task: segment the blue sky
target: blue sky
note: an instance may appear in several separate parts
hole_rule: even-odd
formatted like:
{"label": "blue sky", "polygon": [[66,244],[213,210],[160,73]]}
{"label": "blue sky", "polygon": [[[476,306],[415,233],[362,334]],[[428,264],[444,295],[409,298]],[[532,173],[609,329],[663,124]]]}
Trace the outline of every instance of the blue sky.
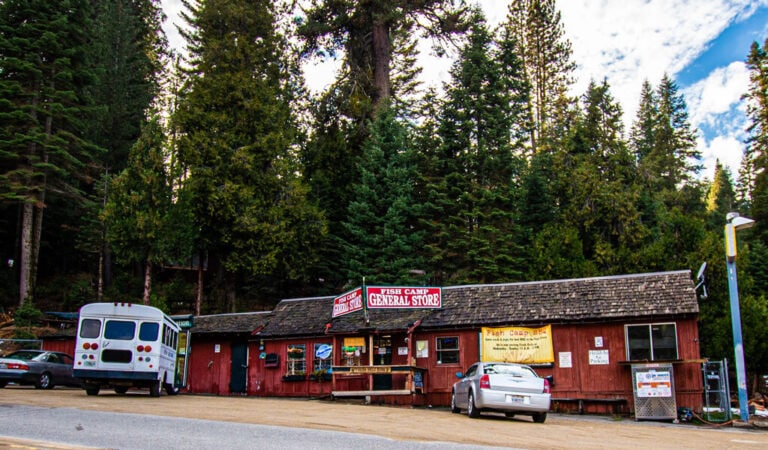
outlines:
{"label": "blue sky", "polygon": [[[666,72],[675,79],[686,99],[691,125],[699,131],[698,147],[702,154],[705,167],[701,178],[712,178],[716,159],[730,168],[735,180],[744,148],[746,121],[742,96],[748,90],[748,73],[744,64],[752,42],[757,41],[762,46],[768,36],[768,0],[557,0],[566,36],[572,42],[574,62],[578,65],[572,94],[579,96],[584,93],[590,80],[608,79],[614,98],[622,105],[626,127],[631,126],[638,103],[642,82],[648,79],[655,87]],[[422,76],[425,86],[440,86],[443,81],[447,81],[451,60],[430,55],[430,43],[424,42],[421,61],[425,69]],[[319,90],[332,80],[339,61],[313,61],[305,67],[309,88]],[[479,0],[492,26],[505,20],[509,0]],[[165,28],[172,46],[182,47],[173,25],[181,6],[179,0],[161,0],[169,18]]]}

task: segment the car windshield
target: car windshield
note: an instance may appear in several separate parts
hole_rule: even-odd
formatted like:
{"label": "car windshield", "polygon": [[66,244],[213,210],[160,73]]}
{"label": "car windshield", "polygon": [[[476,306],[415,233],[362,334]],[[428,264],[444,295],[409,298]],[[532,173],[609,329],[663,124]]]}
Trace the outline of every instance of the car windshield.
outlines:
{"label": "car windshield", "polygon": [[32,351],[27,351],[21,350],[23,351],[17,351],[5,357],[8,358],[22,360],[26,361],[33,360],[39,360],[43,353]]}
{"label": "car windshield", "polygon": [[489,374],[500,374],[511,375],[517,377],[525,377],[523,378],[538,377],[533,370],[527,367],[522,366],[503,364],[493,364],[491,365],[486,365],[484,368],[484,373]]}

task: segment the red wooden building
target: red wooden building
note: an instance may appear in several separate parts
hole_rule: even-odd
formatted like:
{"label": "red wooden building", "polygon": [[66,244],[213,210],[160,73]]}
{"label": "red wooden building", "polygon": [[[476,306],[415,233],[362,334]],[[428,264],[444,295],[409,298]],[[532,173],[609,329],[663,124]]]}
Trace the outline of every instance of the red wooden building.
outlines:
{"label": "red wooden building", "polygon": [[[512,329],[512,333],[528,330],[541,334],[552,355],[548,361],[532,364],[541,375],[552,375],[554,380],[553,409],[595,412],[633,412],[635,393],[634,369],[652,364],[670,365],[676,406],[701,409],[703,389],[697,327],[698,305],[690,271],[537,282],[447,287],[442,289],[442,306],[437,309],[410,309],[366,310],[332,318],[333,297],[282,300],[272,312],[241,321],[239,329],[227,328],[228,332],[217,329],[216,320],[248,315],[210,316],[196,319],[191,346],[190,391],[228,394],[241,392],[262,396],[353,396],[387,404],[448,405],[454,376],[482,357],[488,359],[488,337]],[[247,347],[246,387],[232,390],[228,366],[242,359],[229,356],[227,348]],[[204,331],[197,324],[207,324]],[[220,354],[214,351],[217,342]]]}

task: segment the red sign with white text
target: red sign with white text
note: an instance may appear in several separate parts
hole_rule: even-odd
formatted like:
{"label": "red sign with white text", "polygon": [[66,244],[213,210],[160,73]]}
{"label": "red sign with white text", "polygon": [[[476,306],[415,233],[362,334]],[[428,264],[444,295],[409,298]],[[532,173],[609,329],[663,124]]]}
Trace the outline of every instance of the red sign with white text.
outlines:
{"label": "red sign with white text", "polygon": [[377,308],[441,308],[441,288],[437,287],[386,287],[370,286],[366,288],[367,290],[367,306],[372,309]]}
{"label": "red sign with white text", "polygon": [[363,309],[363,301],[362,288],[359,287],[355,289],[335,298],[334,301],[332,317],[335,317],[350,313]]}

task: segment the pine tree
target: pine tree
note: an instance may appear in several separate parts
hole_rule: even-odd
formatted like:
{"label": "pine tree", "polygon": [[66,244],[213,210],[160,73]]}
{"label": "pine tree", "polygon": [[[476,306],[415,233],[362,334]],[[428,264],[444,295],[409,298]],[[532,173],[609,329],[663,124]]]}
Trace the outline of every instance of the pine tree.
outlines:
{"label": "pine tree", "polygon": [[306,12],[306,22],[298,29],[306,44],[304,54],[311,55],[321,52],[334,54],[339,51],[344,51],[344,89],[350,115],[358,120],[372,118],[376,112],[389,106],[394,93],[392,71],[394,62],[404,49],[396,47],[397,42],[408,47],[412,46],[411,33],[419,25],[427,35],[439,38],[463,29],[461,19],[464,9],[455,7],[454,2],[443,0],[431,0],[415,2],[408,0],[368,0],[361,2],[349,0],[313,0]]}
{"label": "pine tree", "polygon": [[768,81],[768,38],[762,48],[756,41],[751,45],[750,52],[747,58],[747,65],[750,75],[749,92],[744,96],[747,100],[747,115],[749,122],[748,130],[749,136],[745,159],[749,161],[748,171],[754,176],[753,184],[747,186],[751,199],[749,213],[756,222],[756,229],[764,244],[768,245]]}
{"label": "pine tree", "polygon": [[144,282],[143,303],[149,305],[151,291],[152,271],[154,265],[170,262],[168,239],[173,235],[171,231],[174,225],[169,219],[172,196],[170,177],[166,166],[165,137],[158,117],[155,116],[145,127],[139,140],[132,149],[129,158],[128,167],[112,181],[104,214],[107,227],[107,240],[112,246],[118,259],[128,263],[138,263],[144,266]]}
{"label": "pine tree", "polygon": [[636,203],[639,193],[635,164],[623,136],[622,110],[611,95],[609,84],[605,80],[599,84],[591,82],[583,99],[583,112],[575,127],[566,163],[558,165],[558,172],[562,179],[559,185],[568,186],[566,208],[562,210],[564,222],[579,231],[585,257],[593,261],[600,273],[625,273],[633,269],[634,254],[640,247],[647,232],[640,221]]}
{"label": "pine tree", "polygon": [[358,285],[365,279],[366,283],[379,283],[394,284],[415,282],[414,273],[425,269],[419,252],[424,234],[413,229],[418,213],[413,196],[413,184],[415,180],[415,171],[408,135],[404,126],[396,120],[392,111],[381,113],[372,127],[370,138],[363,149],[365,155],[360,165],[360,180],[354,186],[354,200],[349,204],[347,220],[343,224],[347,229],[350,239],[344,243],[344,258],[348,279]]}
{"label": "pine tree", "polygon": [[297,93],[296,62],[290,59],[288,43],[276,28],[274,7],[270,2],[231,0],[216,0],[203,3],[191,9],[187,17],[192,30],[187,34],[191,65],[188,83],[175,114],[180,162],[187,168],[189,176],[186,183],[192,194],[196,223],[212,263],[222,268],[226,310],[237,310],[237,291],[243,280],[280,274],[279,279],[296,280],[305,279],[304,267],[312,266],[315,258],[314,247],[325,231],[320,212],[307,202],[307,191],[298,176],[295,148],[298,139],[296,124],[290,106]]}
{"label": "pine tree", "polygon": [[81,196],[78,178],[88,174],[83,169],[92,158],[93,146],[83,139],[82,113],[89,104],[88,88],[93,79],[88,59],[88,33],[91,28],[91,2],[80,0],[53,2],[38,0],[0,2],[0,94],[0,197],[5,201],[20,204],[22,209],[20,235],[21,240],[19,298],[21,304],[33,299],[43,225],[43,213],[50,200],[45,197],[51,192],[64,197],[77,198]]}
{"label": "pine tree", "polygon": [[571,61],[572,51],[570,42],[566,39],[560,13],[557,9],[555,0],[513,0],[509,6],[507,21],[504,26],[507,34],[514,38],[516,52],[522,60],[527,78],[531,85],[531,94],[529,108],[532,125],[531,148],[534,152],[540,151],[547,138],[554,136],[555,119],[569,103],[566,99],[568,90],[571,85],[575,63]]}
{"label": "pine tree", "polygon": [[434,243],[432,247],[443,254],[438,258],[450,271],[454,282],[483,282],[520,280],[522,272],[522,251],[519,245],[522,233],[518,220],[517,190],[523,164],[520,155],[527,130],[517,124],[525,124],[527,92],[521,65],[509,48],[500,49],[493,40],[480,14],[476,13],[472,19],[467,43],[451,71],[452,81],[448,86],[439,131],[446,160],[443,173],[442,191],[435,192],[433,204],[442,204],[442,219],[435,218],[436,230],[429,234],[445,242],[442,248]]}

